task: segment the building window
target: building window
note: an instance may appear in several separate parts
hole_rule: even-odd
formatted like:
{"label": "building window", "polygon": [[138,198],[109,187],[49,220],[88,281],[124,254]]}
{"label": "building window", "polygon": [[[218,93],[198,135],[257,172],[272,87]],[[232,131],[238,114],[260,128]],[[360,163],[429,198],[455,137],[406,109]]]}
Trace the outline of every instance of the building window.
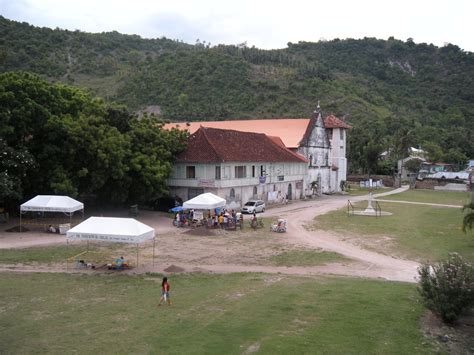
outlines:
{"label": "building window", "polygon": [[246,176],[246,166],[235,166],[235,178],[245,178]]}
{"label": "building window", "polygon": [[234,188],[231,188],[230,193],[230,197],[233,199],[235,199],[235,192]]}
{"label": "building window", "polygon": [[273,191],[276,191],[276,185],[273,185]]}
{"label": "building window", "polygon": [[196,177],[195,170],[195,166],[186,166],[186,178],[189,179],[195,179]]}
{"label": "building window", "polygon": [[257,188],[255,185],[253,188],[253,196],[256,197],[257,197]]}
{"label": "building window", "polygon": [[256,171],[255,167],[256,166],[252,166],[252,177],[255,177],[255,169]]}
{"label": "building window", "polygon": [[221,178],[221,170],[220,166],[216,166],[215,169],[215,178],[216,180],[220,180]]}
{"label": "building window", "polygon": [[339,129],[340,133],[340,140],[343,140],[344,138],[344,131],[341,127],[341,129]]}
{"label": "building window", "polygon": [[331,128],[332,129],[327,129],[326,132],[329,139],[332,140],[333,138],[333,129]]}
{"label": "building window", "polygon": [[309,166],[313,166],[313,155],[310,155],[309,160]]}
{"label": "building window", "polygon": [[279,175],[278,177],[277,175],[277,180],[280,181],[284,181],[284,176],[283,175]]}
{"label": "building window", "polygon": [[326,166],[330,165],[329,164],[329,157],[327,152],[325,155]]}
{"label": "building window", "polygon": [[260,176],[264,176],[265,174],[264,167],[262,164],[260,167]]}

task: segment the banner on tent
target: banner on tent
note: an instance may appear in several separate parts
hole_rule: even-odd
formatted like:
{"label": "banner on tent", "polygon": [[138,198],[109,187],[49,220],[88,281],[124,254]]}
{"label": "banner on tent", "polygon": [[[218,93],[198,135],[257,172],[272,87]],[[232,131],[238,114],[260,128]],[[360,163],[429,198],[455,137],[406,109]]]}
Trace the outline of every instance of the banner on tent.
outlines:
{"label": "banner on tent", "polygon": [[21,206],[21,211],[28,211],[47,212],[70,212],[70,209],[65,208],[51,207],[43,207],[25,206]]}
{"label": "banner on tent", "polygon": [[68,233],[66,238],[73,240],[89,240],[104,241],[124,243],[132,243],[134,244],[142,242],[147,239],[150,239],[154,236],[150,238],[143,236],[139,237],[133,236],[120,236],[114,235],[94,234],[72,233]]}

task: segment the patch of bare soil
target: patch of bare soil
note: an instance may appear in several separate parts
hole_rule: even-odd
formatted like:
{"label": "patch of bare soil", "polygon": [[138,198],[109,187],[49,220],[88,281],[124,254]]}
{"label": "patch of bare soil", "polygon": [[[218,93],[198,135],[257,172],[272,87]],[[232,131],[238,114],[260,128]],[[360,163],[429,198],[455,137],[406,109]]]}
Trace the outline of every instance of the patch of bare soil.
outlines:
{"label": "patch of bare soil", "polygon": [[172,265],[163,270],[166,272],[175,273],[180,273],[185,271],[185,269],[175,265]]}
{"label": "patch of bare soil", "polygon": [[28,229],[27,228],[23,226],[20,228],[19,224],[18,226],[16,226],[9,228],[4,231],[9,232],[19,232],[24,233],[22,232],[27,232],[30,230]]}
{"label": "patch of bare soil", "polygon": [[203,226],[204,227],[201,227],[193,228],[183,233],[184,234],[188,235],[201,236],[215,236],[216,234],[214,231],[207,228]]}
{"label": "patch of bare soil", "polygon": [[436,348],[435,352],[446,352],[450,354],[474,354],[474,311],[471,312],[458,320],[458,322],[453,325],[448,325],[444,323],[429,310],[421,319],[421,326],[424,334]]}

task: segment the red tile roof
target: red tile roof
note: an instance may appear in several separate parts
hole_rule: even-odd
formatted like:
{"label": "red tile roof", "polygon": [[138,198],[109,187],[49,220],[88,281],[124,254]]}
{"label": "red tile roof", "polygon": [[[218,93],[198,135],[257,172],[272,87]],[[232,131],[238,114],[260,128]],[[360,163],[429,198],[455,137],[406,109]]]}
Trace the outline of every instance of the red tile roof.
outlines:
{"label": "red tile roof", "polygon": [[177,157],[178,162],[210,163],[233,162],[288,162],[307,163],[307,160],[302,156],[293,152],[281,145],[275,142],[270,138],[264,134],[212,128],[208,127],[200,127],[196,132],[190,135],[188,142],[188,148]]}
{"label": "red tile roof", "polygon": [[325,127],[328,128],[341,128],[350,129],[353,127],[349,125],[335,116],[333,115],[329,115],[324,119]]}
{"label": "red tile roof", "polygon": [[[264,133],[268,136],[273,136],[280,137],[287,148],[298,148],[299,144],[305,133],[310,119],[283,119],[268,119],[246,120],[212,121],[191,122],[187,123],[173,123],[165,124],[164,128],[169,129],[176,127],[182,129],[187,129],[191,134],[197,131],[201,126],[224,129],[229,129],[246,132]],[[327,128],[351,128],[351,126],[336,118],[337,121],[330,119],[331,126],[326,125]],[[341,126],[334,126],[338,124]]]}

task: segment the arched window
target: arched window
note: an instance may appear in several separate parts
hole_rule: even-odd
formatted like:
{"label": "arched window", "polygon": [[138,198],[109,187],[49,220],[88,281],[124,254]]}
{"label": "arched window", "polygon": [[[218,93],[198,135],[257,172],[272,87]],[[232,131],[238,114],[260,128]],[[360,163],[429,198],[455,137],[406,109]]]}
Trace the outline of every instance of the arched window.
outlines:
{"label": "arched window", "polygon": [[235,192],[234,188],[231,188],[230,192],[230,196],[231,198],[235,198]]}
{"label": "arched window", "polygon": [[253,194],[256,198],[257,194],[257,188],[255,185],[253,188]]}

